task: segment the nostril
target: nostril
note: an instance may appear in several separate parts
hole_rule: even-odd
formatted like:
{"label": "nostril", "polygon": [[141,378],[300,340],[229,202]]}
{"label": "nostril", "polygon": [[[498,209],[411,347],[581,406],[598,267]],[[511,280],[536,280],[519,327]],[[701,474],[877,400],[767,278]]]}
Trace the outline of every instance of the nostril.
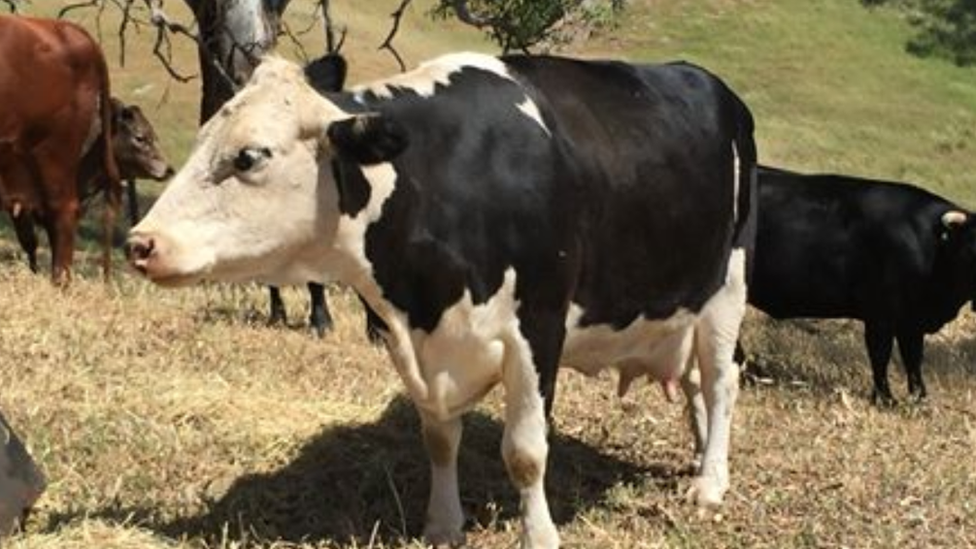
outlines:
{"label": "nostril", "polygon": [[127,249],[127,254],[129,258],[136,261],[148,259],[152,254],[155,248],[155,241],[150,237],[145,238],[136,238],[130,239]]}

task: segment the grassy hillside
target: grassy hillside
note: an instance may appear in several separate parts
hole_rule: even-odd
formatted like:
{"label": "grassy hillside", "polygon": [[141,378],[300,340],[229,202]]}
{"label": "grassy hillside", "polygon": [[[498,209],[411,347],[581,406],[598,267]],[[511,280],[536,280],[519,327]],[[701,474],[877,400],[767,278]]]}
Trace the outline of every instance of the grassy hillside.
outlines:
{"label": "grassy hillside", "polygon": [[[293,323],[286,329],[266,328],[266,291],[258,286],[213,285],[177,291],[161,291],[122,271],[104,287],[81,256],[78,279],[65,291],[27,273],[13,240],[0,237],[0,408],[28,442],[50,478],[50,486],[25,533],[3,543],[13,549],[207,549],[417,548],[427,490],[427,471],[416,418],[384,353],[365,342],[357,300],[338,288],[330,290],[337,329],[320,342],[306,333],[304,291],[285,290]],[[866,403],[870,378],[857,324],[846,322],[775,324],[755,313],[747,324],[746,341],[770,377],[743,390],[735,418],[731,491],[721,515],[703,514],[685,502],[691,444],[679,404],[667,403],[658,388],[640,385],[618,400],[613,375],[590,379],[565,371],[560,379],[548,488],[555,518],[569,548],[752,547],[976,547],[976,363],[975,318],[968,314],[929,341],[925,371],[931,402],[879,411]],[[739,89],[756,115],[764,160],[800,168],[913,179],[974,206],[976,194],[966,179],[976,173],[972,134],[976,112],[976,72],[914,59],[901,51],[909,29],[893,13],[868,14],[853,0],[636,0],[614,35],[572,47],[575,54],[647,60],[686,59],[705,64]],[[502,429],[498,393],[467,417],[461,460],[462,498],[473,546],[488,549],[515,547],[517,500],[498,457]],[[184,158],[195,133],[198,82],[171,82],[149,54],[150,29],[130,39],[126,67],[119,67],[111,16],[106,14],[100,35],[112,57],[116,92],[148,109],[172,157]],[[334,8],[350,30],[347,47],[355,82],[397,70],[390,54],[376,51],[397,1],[335,1]],[[421,1],[409,15],[396,43],[410,62],[458,48],[491,49],[473,30],[428,22]],[[308,0],[293,0],[289,21],[295,29],[307,26]],[[189,73],[194,65],[192,47],[178,41],[178,55]],[[77,18],[94,30],[95,12],[76,11]],[[894,370],[893,388],[903,398],[905,377]],[[52,10],[57,2],[33,2],[33,11]],[[143,185],[148,200],[160,187]],[[284,54],[302,57],[285,44]]]}

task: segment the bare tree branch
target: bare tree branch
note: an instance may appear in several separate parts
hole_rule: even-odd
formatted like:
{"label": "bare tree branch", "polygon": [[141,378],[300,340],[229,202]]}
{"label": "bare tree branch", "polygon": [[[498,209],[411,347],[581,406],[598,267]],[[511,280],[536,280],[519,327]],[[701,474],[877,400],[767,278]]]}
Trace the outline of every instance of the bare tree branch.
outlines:
{"label": "bare tree branch", "polygon": [[402,72],[406,71],[406,66],[401,57],[394,47],[392,42],[399,29],[400,23],[406,9],[412,0],[401,0],[401,3],[397,10],[390,15],[394,21],[391,29],[385,40],[378,49],[382,50],[385,49],[391,52],[398,63]]}
{"label": "bare tree branch", "polygon": [[158,58],[171,77],[181,82],[187,82],[193,79],[196,75],[185,76],[177,71],[172,63],[172,46],[168,33],[181,34],[190,38],[199,45],[200,41],[198,37],[182,24],[172,21],[162,10],[161,1],[145,0],[151,12],[151,22],[157,29],[157,35],[153,50],[154,55]]}
{"label": "bare tree branch", "polygon": [[10,12],[15,14],[18,13],[18,2],[15,0],[2,0],[8,7],[10,10]]}
{"label": "bare tree branch", "polygon": [[99,0],[89,0],[85,2],[80,2],[73,4],[67,5],[61,9],[58,13],[57,18],[60,19],[64,18],[65,15],[74,10],[84,8],[92,8],[101,6]]}

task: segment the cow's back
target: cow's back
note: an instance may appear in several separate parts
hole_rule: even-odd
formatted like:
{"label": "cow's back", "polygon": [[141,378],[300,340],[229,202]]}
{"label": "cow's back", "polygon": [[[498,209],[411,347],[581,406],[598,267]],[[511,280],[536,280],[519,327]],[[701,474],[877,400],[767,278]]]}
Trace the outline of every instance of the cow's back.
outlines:
{"label": "cow's back", "polygon": [[[697,311],[723,282],[736,225],[735,212],[748,213],[748,193],[743,193],[744,204],[736,204],[738,183],[733,172],[733,144],[740,132],[751,133],[751,118],[742,104],[722,82],[701,68],[682,63],[665,65],[630,65],[618,62],[586,62],[561,58],[508,58],[517,76],[539,92],[534,98],[563,141],[563,149],[579,176],[579,199],[587,206],[583,228],[584,259],[575,302],[588,311],[581,324],[610,323],[622,327],[638,317],[663,318],[674,314],[679,307]],[[750,135],[747,156],[755,155]]]}
{"label": "cow's back", "polygon": [[940,216],[952,206],[944,200],[914,186],[831,175],[805,175],[762,168],[759,172],[759,210],[755,268],[749,295],[749,302],[772,316],[780,318],[801,317],[825,318],[840,317],[863,319],[874,311],[893,303],[904,287],[921,288],[926,283],[934,262]]}

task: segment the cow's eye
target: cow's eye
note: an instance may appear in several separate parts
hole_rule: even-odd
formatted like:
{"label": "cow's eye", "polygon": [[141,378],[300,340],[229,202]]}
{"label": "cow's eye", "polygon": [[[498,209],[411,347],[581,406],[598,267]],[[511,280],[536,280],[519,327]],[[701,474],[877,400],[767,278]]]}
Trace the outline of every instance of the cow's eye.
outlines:
{"label": "cow's eye", "polygon": [[233,164],[235,169],[240,172],[248,172],[265,160],[271,157],[271,150],[265,147],[260,148],[250,147],[245,147],[240,150],[234,159]]}

